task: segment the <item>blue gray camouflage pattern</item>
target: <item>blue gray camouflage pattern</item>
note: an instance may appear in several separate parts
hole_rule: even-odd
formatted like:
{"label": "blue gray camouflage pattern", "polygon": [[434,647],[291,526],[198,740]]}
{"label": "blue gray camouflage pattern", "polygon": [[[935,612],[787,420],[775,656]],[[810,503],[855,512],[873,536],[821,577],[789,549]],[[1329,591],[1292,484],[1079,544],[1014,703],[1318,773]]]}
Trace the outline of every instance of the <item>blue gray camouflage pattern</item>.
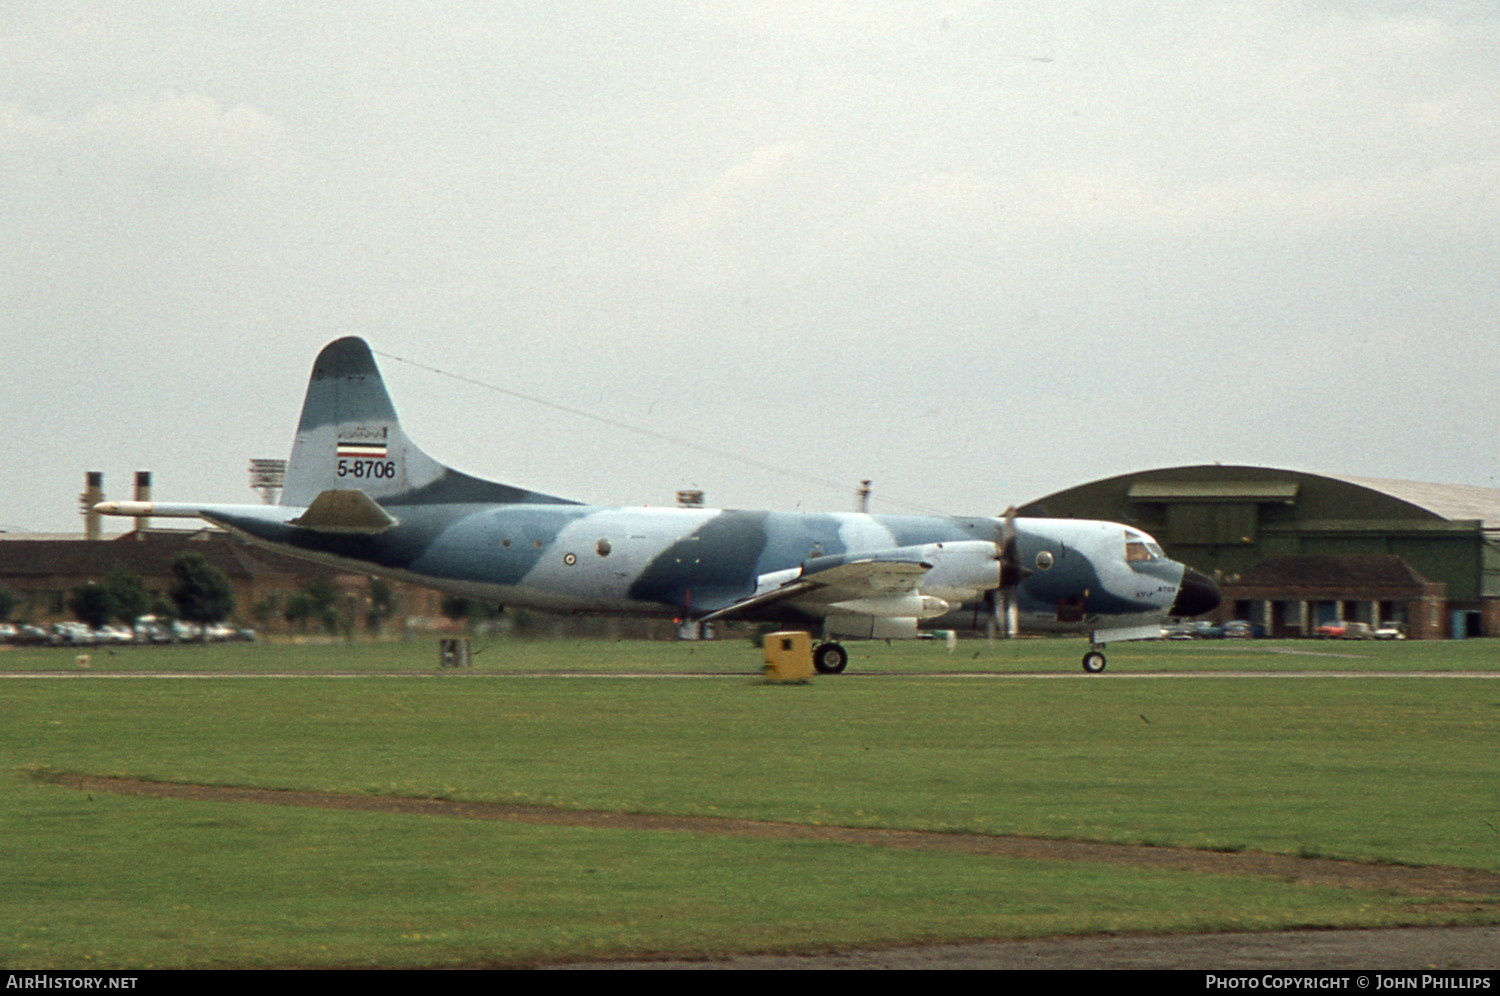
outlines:
{"label": "blue gray camouflage pattern", "polygon": [[[1094,645],[1084,667],[1103,669],[1103,642],[1159,635],[1163,619],[1209,612],[1220,599],[1212,580],[1167,557],[1151,537],[1127,525],[1092,520],[781,512],[668,507],[598,507],[474,477],[439,464],[405,436],[367,343],[351,336],[326,345],[314,365],[278,506],[105,502],[99,510],[111,514],[197,517],[218,524],[248,540],[341,568],[385,576],[506,605],[576,613],[611,613],[705,621],[742,617],[822,632],[825,637],[912,638],[926,628],[1088,633]],[[830,669],[842,669],[842,649],[827,643]]]}

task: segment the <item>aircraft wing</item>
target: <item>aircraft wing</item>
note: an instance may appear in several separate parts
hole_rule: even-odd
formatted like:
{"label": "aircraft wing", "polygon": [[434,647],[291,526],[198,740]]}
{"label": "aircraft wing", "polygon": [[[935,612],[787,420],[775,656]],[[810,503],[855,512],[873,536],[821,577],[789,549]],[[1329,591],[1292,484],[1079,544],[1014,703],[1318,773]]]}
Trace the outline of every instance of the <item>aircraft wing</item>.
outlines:
{"label": "aircraft wing", "polygon": [[816,614],[822,614],[833,604],[911,594],[933,565],[919,561],[865,559],[840,564],[808,574],[805,568],[795,576],[776,586],[767,588],[707,615],[700,620],[704,622],[741,615],[750,611],[789,601]]}

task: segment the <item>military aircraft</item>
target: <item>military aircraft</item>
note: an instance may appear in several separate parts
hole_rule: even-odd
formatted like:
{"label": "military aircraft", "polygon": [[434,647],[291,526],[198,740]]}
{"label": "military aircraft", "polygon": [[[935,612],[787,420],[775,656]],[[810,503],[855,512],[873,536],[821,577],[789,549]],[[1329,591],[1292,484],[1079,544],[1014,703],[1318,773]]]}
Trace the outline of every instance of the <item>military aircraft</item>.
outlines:
{"label": "military aircraft", "polygon": [[976,517],[751,511],[679,507],[599,507],[473,477],[436,462],[405,436],[368,344],[348,336],[326,345],[314,364],[278,506],[109,501],[96,507],[108,515],[203,518],[249,541],[347,570],[383,576],[496,603],[568,613],[656,616],[702,623],[725,619],[770,621],[820,634],[814,664],[821,673],[843,672],[849,655],[834,638],[916,638],[919,625],[1011,635],[1025,631],[1089,634],[1084,670],[1103,671],[1105,642],[1159,637],[1164,618],[1199,615],[1217,606],[1220,594],[1212,579],[1169,558],[1148,534],[1113,522],[1016,516]]}

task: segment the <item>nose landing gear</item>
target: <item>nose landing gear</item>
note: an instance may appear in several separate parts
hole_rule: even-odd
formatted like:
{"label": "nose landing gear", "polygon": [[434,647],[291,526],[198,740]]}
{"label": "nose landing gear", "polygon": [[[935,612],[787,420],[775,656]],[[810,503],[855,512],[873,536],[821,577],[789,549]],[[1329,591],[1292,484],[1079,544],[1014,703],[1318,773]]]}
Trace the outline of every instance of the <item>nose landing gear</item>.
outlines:
{"label": "nose landing gear", "polygon": [[1094,643],[1082,659],[1082,668],[1089,673],[1099,673],[1104,671],[1107,663],[1104,652],[1105,644]]}

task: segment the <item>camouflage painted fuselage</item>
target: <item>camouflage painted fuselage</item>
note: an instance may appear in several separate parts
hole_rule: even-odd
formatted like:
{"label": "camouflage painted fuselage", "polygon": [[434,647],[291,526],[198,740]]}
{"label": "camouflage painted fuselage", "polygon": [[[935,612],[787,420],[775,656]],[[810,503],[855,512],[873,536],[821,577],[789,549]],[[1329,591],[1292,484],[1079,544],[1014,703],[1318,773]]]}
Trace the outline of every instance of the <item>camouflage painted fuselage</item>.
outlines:
{"label": "camouflage painted fuselage", "polygon": [[506,605],[579,613],[618,613],[693,619],[733,617],[782,621],[852,636],[916,636],[918,622],[941,628],[993,628],[1004,614],[1023,629],[1119,634],[1118,639],[1145,635],[1168,614],[1194,614],[1218,596],[1210,580],[1165,557],[1149,536],[1117,523],[1075,520],[740,511],[671,507],[596,507],[463,474],[431,458],[405,436],[367,344],[347,337],[327,345],[314,363],[279,506],[105,503],[100,510],[120,514],[200,517],[229,528],[248,540],[350,570],[386,576]]}
{"label": "camouflage painted fuselage", "polygon": [[[214,519],[251,540],[348,569],[384,575],[502,604],[568,612],[694,617],[720,610],[755,593],[764,577],[793,569],[812,572],[857,558],[903,554],[941,563],[943,552],[991,542],[1001,521],[986,517],[888,516],[550,504],[404,506],[386,503],[399,523],[379,535],[345,535],[311,532],[284,523],[273,509],[216,512]],[[1016,586],[1021,623],[1029,630],[1083,632],[1107,620],[1111,628],[1159,620],[1177,596],[1184,568],[1166,557],[1127,565],[1123,557],[1127,532],[1118,524],[1078,520],[1021,519],[1016,522],[1018,558],[1033,572]],[[990,620],[981,578],[964,578],[941,591],[955,610],[926,624],[942,628],[984,628]],[[792,605],[780,604],[744,617],[810,624],[817,617]]]}

